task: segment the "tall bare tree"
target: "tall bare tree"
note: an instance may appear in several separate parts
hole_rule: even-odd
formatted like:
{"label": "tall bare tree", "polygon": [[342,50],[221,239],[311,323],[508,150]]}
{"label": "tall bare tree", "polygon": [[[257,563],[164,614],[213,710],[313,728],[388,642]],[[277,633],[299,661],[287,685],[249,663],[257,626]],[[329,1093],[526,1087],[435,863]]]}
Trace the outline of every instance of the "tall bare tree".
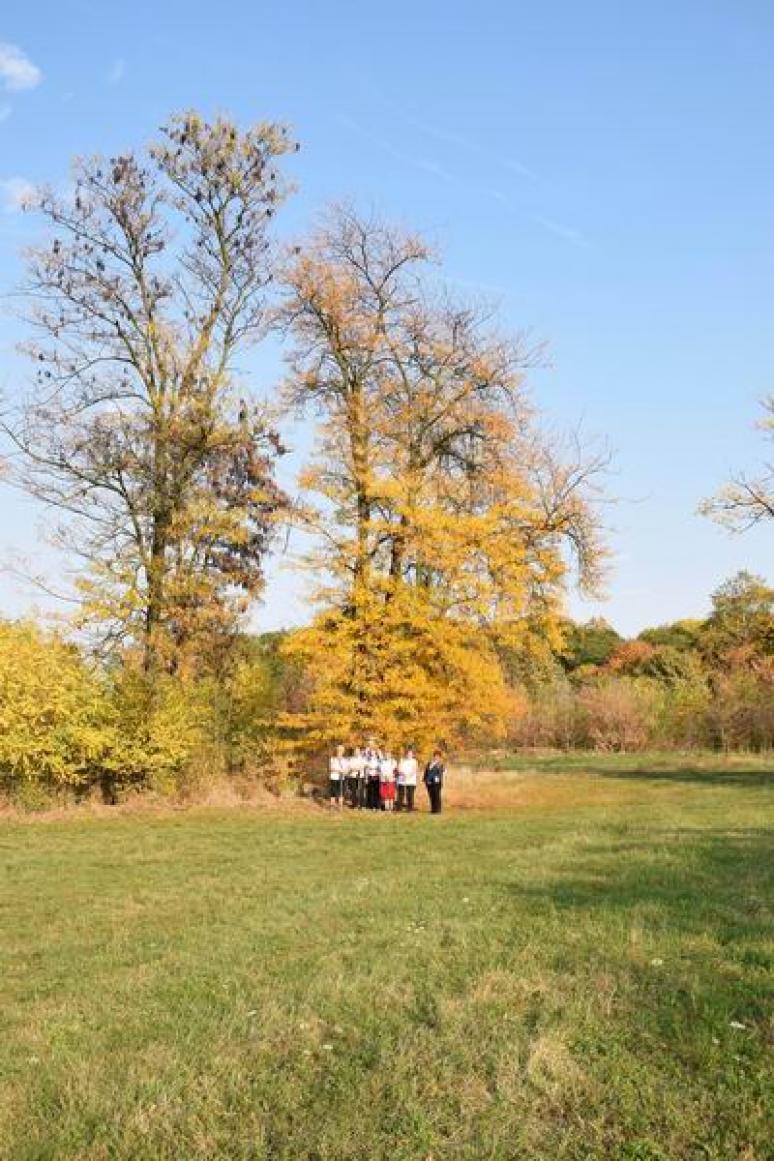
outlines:
{"label": "tall bare tree", "polygon": [[273,462],[282,449],[264,406],[257,405],[237,376],[236,357],[264,334],[266,288],[272,276],[271,219],[289,191],[278,170],[279,161],[293,146],[284,127],[263,123],[242,132],[227,118],[206,121],[192,112],[173,117],[149,149],[76,162],[73,193],[63,197],[45,189],[35,203],[50,227],[46,241],[30,251],[23,298],[32,333],[25,349],[35,368],[34,382],[23,400],[5,411],[1,425],[12,446],[10,464],[13,480],[55,512],[57,542],[76,554],[83,566],[77,585],[83,621],[98,626],[106,644],[139,643],[147,666],[175,666],[187,645],[227,639],[240,612],[262,587],[262,563],[276,510],[284,503],[273,476]]}

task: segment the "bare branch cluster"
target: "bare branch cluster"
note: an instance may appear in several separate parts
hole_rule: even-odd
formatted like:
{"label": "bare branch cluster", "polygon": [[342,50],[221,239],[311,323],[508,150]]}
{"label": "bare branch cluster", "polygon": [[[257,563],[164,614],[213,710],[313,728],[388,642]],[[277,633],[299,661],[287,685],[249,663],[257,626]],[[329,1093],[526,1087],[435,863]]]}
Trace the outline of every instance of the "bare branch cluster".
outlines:
{"label": "bare branch cluster", "polygon": [[[743,474],[733,477],[731,481],[713,497],[706,501],[701,507],[702,512],[733,531],[744,531],[763,521],[774,519],[774,462],[765,462],[761,474],[753,477]],[[769,440],[774,440],[774,395],[763,400],[764,415],[757,424]]]}

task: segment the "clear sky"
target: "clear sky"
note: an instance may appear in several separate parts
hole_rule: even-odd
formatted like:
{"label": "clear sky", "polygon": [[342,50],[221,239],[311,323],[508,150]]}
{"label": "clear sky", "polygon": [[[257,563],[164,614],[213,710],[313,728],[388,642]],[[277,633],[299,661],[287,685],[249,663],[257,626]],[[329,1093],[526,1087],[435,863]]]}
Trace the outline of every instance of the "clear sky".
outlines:
{"label": "clear sky", "polygon": [[[623,632],[706,611],[710,590],[742,566],[774,579],[774,538],[770,528],[731,538],[694,511],[733,468],[755,465],[765,449],[753,426],[757,400],[774,386],[774,8],[767,0],[544,1],[540,4],[501,0],[284,1],[135,0],[127,5],[95,0],[4,0],[0,16],[0,291],[7,291],[19,274],[18,249],[34,235],[34,221],[14,209],[26,182],[66,182],[69,157],[76,153],[111,152],[145,141],[174,109],[224,110],[244,121],[272,118],[289,122],[304,147],[291,166],[300,191],[284,214],[283,231],[300,233],[328,200],[345,196],[429,233],[445,251],[447,275],[464,291],[498,297],[504,324],[549,340],[551,365],[533,378],[536,399],[552,425],[569,428],[582,421],[586,434],[608,440],[615,457],[608,490],[619,499],[607,514],[615,560],[605,604],[570,603],[579,617],[602,612]],[[264,606],[255,615],[259,629],[295,623],[305,616],[302,583],[275,562]],[[0,483],[0,555],[34,553],[36,512]],[[12,352],[19,324],[0,317],[0,385],[10,394],[24,386]],[[17,613],[29,604],[29,593],[0,575],[0,612]],[[266,353],[255,369],[263,387],[277,374],[276,358]],[[303,453],[308,433],[296,430],[291,437]]]}

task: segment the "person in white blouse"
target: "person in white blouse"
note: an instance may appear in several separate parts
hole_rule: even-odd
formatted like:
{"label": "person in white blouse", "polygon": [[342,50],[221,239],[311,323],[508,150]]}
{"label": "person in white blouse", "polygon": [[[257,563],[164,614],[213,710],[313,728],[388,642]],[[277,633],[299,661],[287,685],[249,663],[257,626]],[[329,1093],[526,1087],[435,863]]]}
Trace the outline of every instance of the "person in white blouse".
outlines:
{"label": "person in white blouse", "polygon": [[418,775],[418,763],[413,748],[409,747],[399,761],[397,772],[397,809],[413,812],[415,808],[415,797]]}
{"label": "person in white blouse", "polygon": [[355,747],[348,761],[349,770],[348,781],[348,798],[353,808],[360,808],[365,805],[363,790],[365,783],[365,761],[359,747]]}
{"label": "person in white blouse", "polygon": [[394,809],[396,786],[395,782],[397,763],[388,749],[381,759],[379,769],[379,796],[382,810],[390,812]]}
{"label": "person in white blouse", "polygon": [[366,809],[379,810],[380,765],[381,755],[373,740],[369,738],[369,742],[364,754]]}
{"label": "person in white blouse", "polygon": [[341,745],[336,748],[336,753],[329,760],[329,798],[331,807],[335,806],[342,807],[344,785],[348,770],[348,762],[345,756],[345,747]]}

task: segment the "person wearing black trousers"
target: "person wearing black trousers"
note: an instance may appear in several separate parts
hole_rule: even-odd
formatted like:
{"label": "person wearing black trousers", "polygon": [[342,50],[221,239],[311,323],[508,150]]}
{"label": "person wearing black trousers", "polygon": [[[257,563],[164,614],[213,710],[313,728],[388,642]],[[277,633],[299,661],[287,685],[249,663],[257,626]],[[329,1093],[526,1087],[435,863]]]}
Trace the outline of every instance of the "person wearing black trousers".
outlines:
{"label": "person wearing black trousers", "polygon": [[431,813],[435,814],[441,813],[442,805],[442,791],[445,768],[443,764],[441,751],[435,750],[425,769],[423,779],[429,796]]}
{"label": "person wearing black trousers", "polygon": [[379,793],[380,779],[379,781],[381,753],[370,743],[365,752],[366,798],[366,809],[380,810]]}

